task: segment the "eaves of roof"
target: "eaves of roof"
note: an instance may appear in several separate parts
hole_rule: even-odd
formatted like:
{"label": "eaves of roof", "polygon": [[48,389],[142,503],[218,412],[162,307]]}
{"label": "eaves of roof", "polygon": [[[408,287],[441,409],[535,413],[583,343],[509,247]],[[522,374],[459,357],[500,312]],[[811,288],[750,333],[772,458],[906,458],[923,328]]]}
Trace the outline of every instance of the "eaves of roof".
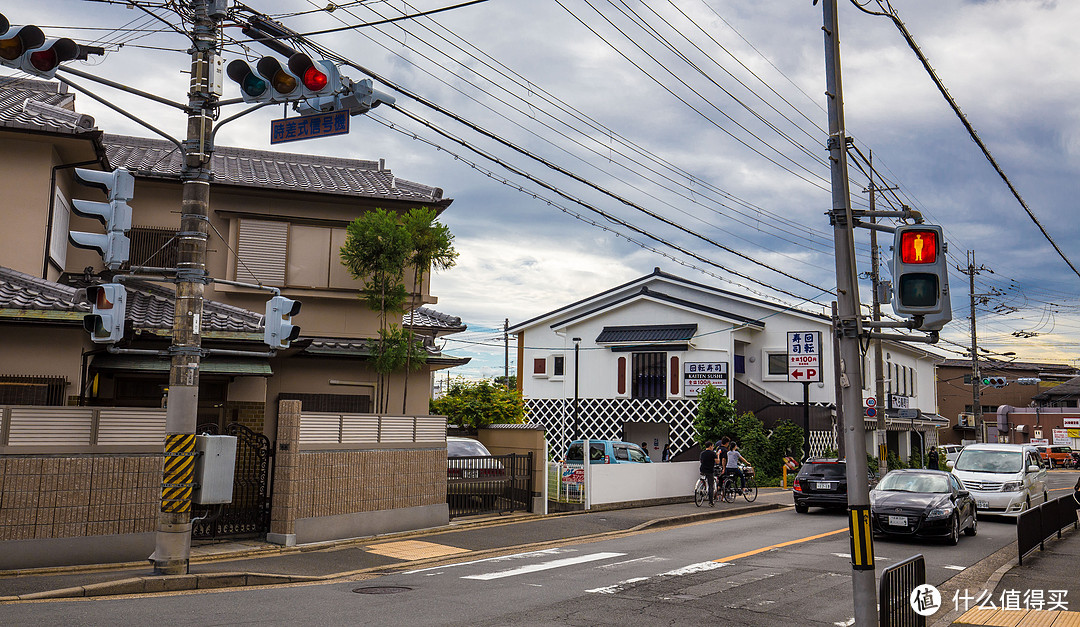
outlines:
{"label": "eaves of roof", "polygon": [[579,319],[592,316],[600,312],[640,298],[647,298],[690,309],[698,312],[732,321],[744,325],[762,329],[766,326],[764,322],[678,298],[653,290],[646,286],[642,286],[639,290],[615,300],[574,315],[568,318],[558,320],[550,324],[550,328],[559,328]]}

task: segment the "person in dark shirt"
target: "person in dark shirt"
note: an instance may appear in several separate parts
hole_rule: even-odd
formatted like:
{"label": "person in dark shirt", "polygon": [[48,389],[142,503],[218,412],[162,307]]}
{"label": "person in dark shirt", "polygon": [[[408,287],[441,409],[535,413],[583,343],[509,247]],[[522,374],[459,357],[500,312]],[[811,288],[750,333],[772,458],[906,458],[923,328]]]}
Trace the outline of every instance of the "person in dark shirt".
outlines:
{"label": "person in dark shirt", "polygon": [[939,470],[939,455],[936,447],[932,446],[928,453],[928,469]]}
{"label": "person in dark shirt", "polygon": [[713,442],[707,442],[705,450],[702,451],[700,457],[699,472],[705,477],[708,487],[708,496],[710,506],[714,505],[715,491],[715,479],[714,472],[718,459]]}

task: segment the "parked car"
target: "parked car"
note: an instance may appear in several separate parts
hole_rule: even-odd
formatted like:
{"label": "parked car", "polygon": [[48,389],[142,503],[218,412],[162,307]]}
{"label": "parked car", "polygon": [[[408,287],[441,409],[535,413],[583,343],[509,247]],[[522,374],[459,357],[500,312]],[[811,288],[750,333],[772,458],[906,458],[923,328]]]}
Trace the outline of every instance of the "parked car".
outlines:
{"label": "parked car", "polygon": [[505,468],[499,460],[492,458],[491,454],[480,441],[470,438],[447,436],[448,473],[448,496],[487,497],[500,496],[503,492],[506,474]]}
{"label": "parked car", "polygon": [[977,534],[977,509],[975,500],[954,475],[944,471],[908,469],[891,471],[885,475],[870,493],[872,524],[874,531],[879,534],[903,536],[944,537],[950,545],[957,544],[961,530],[971,537]]}
{"label": "parked car", "polygon": [[974,444],[964,448],[955,463],[948,463],[952,473],[973,496],[980,513],[1016,516],[1026,510],[1047,500],[1046,472],[1037,449],[1033,445],[1010,444]]}
{"label": "parked car", "polygon": [[1049,465],[1050,468],[1063,467],[1070,465],[1072,458],[1072,450],[1070,446],[1040,445],[1035,445],[1043,462]]}
{"label": "parked car", "polygon": [[964,446],[956,444],[946,444],[938,447],[941,457],[939,462],[943,468],[946,462],[954,462],[959,455]]}
{"label": "parked car", "polygon": [[[638,445],[622,441],[604,440],[589,440],[590,454],[590,463],[595,464],[600,463],[607,464],[630,463],[652,463],[646,452]],[[574,440],[569,446],[564,459],[571,463],[582,463],[584,442],[580,440]]]}
{"label": "parked car", "polygon": [[[793,483],[793,496],[796,513],[807,513],[810,506],[825,507],[847,507],[847,489],[846,464],[845,460],[812,458],[803,463]],[[876,483],[876,474],[868,468],[867,475],[868,484],[872,486]]]}

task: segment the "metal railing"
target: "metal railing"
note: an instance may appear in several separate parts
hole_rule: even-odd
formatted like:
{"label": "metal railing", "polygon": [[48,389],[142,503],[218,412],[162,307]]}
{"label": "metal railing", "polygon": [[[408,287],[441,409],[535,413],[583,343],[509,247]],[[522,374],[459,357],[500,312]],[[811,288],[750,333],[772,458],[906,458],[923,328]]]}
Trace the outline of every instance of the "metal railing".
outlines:
{"label": "metal railing", "polygon": [[533,453],[523,454],[514,453],[502,455],[455,457],[448,458],[447,500],[450,518],[493,512],[531,511],[533,490]]}
{"label": "metal railing", "polygon": [[1072,495],[1066,495],[1039,505],[1020,514],[1017,521],[1018,562],[1022,565],[1023,559],[1037,548],[1043,551],[1045,541],[1055,534],[1060,539],[1062,530],[1071,524],[1075,530],[1077,526],[1077,517],[1076,510],[1080,505]]}
{"label": "metal railing", "polygon": [[879,623],[881,627],[925,627],[927,618],[918,614],[912,606],[910,600],[911,593],[919,586],[926,583],[925,561],[922,554],[917,554],[883,570],[879,582]]}

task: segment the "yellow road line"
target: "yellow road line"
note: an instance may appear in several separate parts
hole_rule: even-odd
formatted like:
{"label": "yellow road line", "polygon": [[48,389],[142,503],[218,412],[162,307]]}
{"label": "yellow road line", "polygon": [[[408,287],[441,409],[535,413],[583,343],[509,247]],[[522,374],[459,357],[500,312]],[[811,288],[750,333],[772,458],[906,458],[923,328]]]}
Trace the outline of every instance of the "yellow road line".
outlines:
{"label": "yellow road line", "polygon": [[712,562],[727,562],[765,552],[773,549],[780,548],[813,540],[850,531],[846,528],[843,528],[838,530],[823,533],[799,539],[789,541],[772,545],[746,552],[714,560]]}

